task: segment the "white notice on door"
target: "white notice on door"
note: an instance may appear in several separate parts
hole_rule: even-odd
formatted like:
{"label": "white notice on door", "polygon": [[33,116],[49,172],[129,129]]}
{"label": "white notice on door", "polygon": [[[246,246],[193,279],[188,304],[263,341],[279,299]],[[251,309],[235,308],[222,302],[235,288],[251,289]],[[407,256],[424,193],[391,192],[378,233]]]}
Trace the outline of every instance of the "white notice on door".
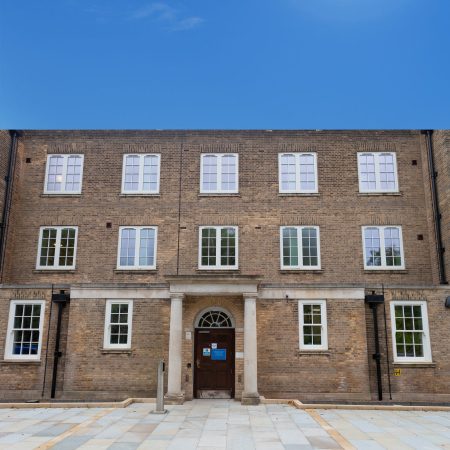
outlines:
{"label": "white notice on door", "polygon": [[217,343],[211,343],[211,349],[217,349]]}

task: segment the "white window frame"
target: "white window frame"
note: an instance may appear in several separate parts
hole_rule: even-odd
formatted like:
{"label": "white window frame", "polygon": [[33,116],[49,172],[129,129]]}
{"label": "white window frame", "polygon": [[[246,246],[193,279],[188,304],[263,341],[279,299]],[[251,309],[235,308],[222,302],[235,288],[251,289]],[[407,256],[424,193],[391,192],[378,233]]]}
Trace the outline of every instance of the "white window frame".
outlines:
{"label": "white window frame", "polygon": [[[103,345],[104,349],[131,349],[132,333],[132,327],[133,319],[132,321],[133,311],[133,300],[124,300],[106,300],[105,315],[104,340]],[[111,323],[111,307],[115,304],[128,304],[128,320],[127,324],[128,328],[127,343],[125,344],[111,344],[110,341],[111,329],[111,325],[117,325]]]}
{"label": "white window frame", "polygon": [[[327,319],[327,315],[326,300],[299,300],[298,303],[299,325],[299,346],[300,350],[305,351],[328,350],[328,336]],[[311,324],[305,324],[304,322],[303,305],[321,305],[321,331],[322,345],[305,345],[304,340],[303,326],[308,326]],[[311,326],[315,326],[312,323]]]}
{"label": "white window frame", "polygon": [[[78,235],[78,226],[73,226],[69,225],[65,226],[50,226],[41,226],[40,229],[38,247],[38,251],[36,263],[36,269],[43,270],[74,270],[76,267],[77,247]],[[57,231],[56,241],[55,260],[56,265],[50,266],[41,266],[40,261],[42,242],[43,231],[46,229],[56,229]],[[59,266],[59,260],[61,245],[61,229],[74,229],[75,231],[74,256],[73,254],[73,265],[69,266]]]}
{"label": "white window frame", "polygon": [[[431,345],[430,340],[429,326],[427,308],[427,301],[390,301],[391,325],[392,340],[394,363],[432,363]],[[417,306],[421,306],[423,329],[423,347],[424,357],[401,357],[397,356],[396,337],[395,306]]]}
{"label": "white window frame", "polygon": [[[83,177],[84,161],[84,154],[70,154],[48,154],[47,156],[45,176],[44,185],[44,194],[53,195],[77,195],[81,194],[82,190]],[[61,185],[61,191],[51,191],[47,189],[48,184],[49,166],[49,162],[51,157],[58,156],[64,158],[62,178]],[[68,158],[74,156],[81,157],[80,182],[80,186],[79,190],[75,191],[66,191],[65,188],[66,182],[67,168]]]}
{"label": "white window frame", "polygon": [[[320,243],[320,230],[319,226],[287,226],[281,226],[279,231],[280,237],[280,268],[283,270],[321,270]],[[303,254],[302,237],[301,233],[304,228],[312,228],[316,230],[317,236],[317,252],[318,264],[315,266],[303,266]],[[284,265],[283,250],[283,230],[287,228],[293,228],[297,229],[298,254],[299,265],[295,266],[288,266]]]}
{"label": "white window frame", "polygon": [[[157,253],[158,231],[158,226],[123,226],[119,227],[119,234],[117,256],[117,269],[126,270],[152,270],[156,269]],[[124,266],[120,265],[120,257],[122,237],[122,229],[132,229],[136,230],[137,234],[136,238],[135,255],[135,265],[131,266],[125,265]],[[153,229],[155,232],[154,259],[154,265],[149,265],[143,266],[139,265],[139,253],[141,234],[141,229]]]}
{"label": "white window frame", "polygon": [[[238,256],[239,254],[238,248],[239,248],[239,234],[238,226],[228,225],[224,225],[218,226],[213,225],[209,226],[199,226],[199,240],[198,261],[199,269],[204,270],[237,270],[239,266]],[[232,266],[224,266],[220,265],[221,255],[221,230],[225,228],[233,228],[235,231],[235,260],[236,264]],[[202,266],[202,229],[208,229],[212,228],[216,229],[216,266]]]}
{"label": "white window frame", "polygon": [[[209,194],[222,194],[239,193],[239,153],[201,153],[200,176],[200,193]],[[222,158],[225,156],[236,156],[236,189],[230,190],[224,190],[221,188],[222,182]],[[204,172],[203,174],[204,158],[206,156],[217,156],[217,190],[203,190],[203,184]]]}
{"label": "white window frame", "polygon": [[[369,225],[367,226],[362,226],[362,244],[363,248],[364,270],[394,270],[404,270],[405,268],[404,248],[403,244],[402,227],[398,225],[388,225],[384,226],[374,225]],[[400,249],[400,253],[402,264],[399,266],[386,266],[386,250],[384,232],[386,228],[399,228]],[[377,228],[379,231],[380,239],[381,261],[382,262],[381,266],[367,266],[366,264],[367,254],[366,256],[365,235],[365,230],[371,228]]]}
{"label": "white window frame", "polygon": [[[11,300],[10,305],[8,324],[4,357],[5,360],[38,361],[39,362],[42,348],[43,332],[43,327],[45,316],[45,300]],[[17,305],[25,305],[29,304],[37,304],[41,305],[39,327],[39,336],[38,351],[36,355],[17,355],[13,354],[14,336],[13,337],[14,329],[14,324],[15,310]]]}
{"label": "white window frame", "polygon": [[[318,193],[318,175],[317,152],[283,152],[278,154],[278,166],[279,188],[279,193],[294,194],[309,194]],[[315,189],[301,189],[300,174],[300,157],[305,155],[313,156],[314,160]],[[296,177],[296,188],[292,190],[293,189],[283,189],[282,184],[282,157],[287,155],[294,155],[295,159]]]}
{"label": "white window frame", "polygon": [[[399,192],[398,171],[396,153],[394,152],[358,152],[357,155],[358,177],[359,185],[359,193],[395,193]],[[380,170],[380,166],[379,159],[381,155],[392,155],[393,159],[395,184],[394,188],[390,189],[381,189]],[[374,155],[375,171],[375,189],[368,189],[363,187],[362,184],[361,174],[360,159],[362,155]]]}
{"label": "white window frame", "polygon": [[[123,155],[122,172],[122,185],[121,194],[126,195],[144,194],[151,195],[155,195],[160,193],[160,177],[161,159],[161,155],[156,153],[129,153]],[[156,190],[143,190],[143,172],[144,164],[143,164],[145,156],[156,156],[158,161],[157,182],[157,186]],[[126,163],[126,158],[130,156],[139,156],[139,173],[138,190],[126,190],[125,187]]]}

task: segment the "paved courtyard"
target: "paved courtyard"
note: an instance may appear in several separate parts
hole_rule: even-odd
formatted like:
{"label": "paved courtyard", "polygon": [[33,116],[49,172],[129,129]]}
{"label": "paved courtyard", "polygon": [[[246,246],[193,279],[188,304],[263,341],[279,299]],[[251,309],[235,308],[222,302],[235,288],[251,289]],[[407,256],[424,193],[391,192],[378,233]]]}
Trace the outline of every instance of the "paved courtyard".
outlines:
{"label": "paved courtyard", "polygon": [[102,408],[0,409],[0,449],[51,449],[66,450],[78,448],[86,450],[167,449],[270,449],[338,449],[342,448],[379,449],[450,449],[450,412],[314,410],[304,411],[285,405],[242,406],[240,403],[228,400],[195,400],[180,406],[168,406],[169,413],[165,416],[149,414],[154,408],[154,404],[135,404],[123,409],[112,409]]}

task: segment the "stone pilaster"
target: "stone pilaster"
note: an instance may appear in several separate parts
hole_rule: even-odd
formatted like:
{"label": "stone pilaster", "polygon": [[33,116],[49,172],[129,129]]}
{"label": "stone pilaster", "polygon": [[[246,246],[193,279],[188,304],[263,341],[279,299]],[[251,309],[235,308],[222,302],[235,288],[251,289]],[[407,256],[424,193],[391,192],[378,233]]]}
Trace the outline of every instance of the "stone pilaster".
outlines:
{"label": "stone pilaster", "polygon": [[168,380],[168,390],[166,396],[166,401],[169,403],[175,403],[179,404],[184,402],[184,393],[181,388],[182,362],[182,326],[183,302],[184,294],[171,294],[170,328],[169,347]]}
{"label": "stone pilaster", "polygon": [[257,385],[257,339],[256,316],[256,294],[244,294],[244,390],[242,396],[242,404],[258,404],[260,400]]}

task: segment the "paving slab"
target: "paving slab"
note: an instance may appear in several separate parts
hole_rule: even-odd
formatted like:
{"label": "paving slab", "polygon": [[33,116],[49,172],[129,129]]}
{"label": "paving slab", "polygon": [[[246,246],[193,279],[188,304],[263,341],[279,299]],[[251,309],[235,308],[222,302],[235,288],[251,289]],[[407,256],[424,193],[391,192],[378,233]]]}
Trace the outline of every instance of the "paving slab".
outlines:
{"label": "paving slab", "polygon": [[294,450],[355,448],[364,450],[379,449],[407,450],[414,449],[450,449],[450,412],[440,411],[332,410],[300,410],[286,404],[265,404],[244,406],[234,400],[204,400],[187,401],[184,405],[167,405],[168,415],[149,414],[156,406],[150,403],[136,403],[122,409],[92,408],[74,408],[4,409],[0,411],[0,450],[33,450],[44,444],[47,449],[64,450],[102,450],[160,449],[179,450],[204,449],[251,450]]}

